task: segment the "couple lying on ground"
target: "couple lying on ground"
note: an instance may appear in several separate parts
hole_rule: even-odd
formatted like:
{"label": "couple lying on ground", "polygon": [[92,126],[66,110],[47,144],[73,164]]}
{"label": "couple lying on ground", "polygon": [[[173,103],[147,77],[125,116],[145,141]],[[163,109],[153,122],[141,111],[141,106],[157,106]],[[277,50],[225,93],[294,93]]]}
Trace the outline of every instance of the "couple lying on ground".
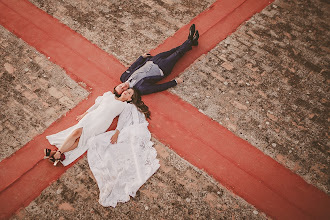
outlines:
{"label": "couple lying on ground", "polygon": [[[153,146],[147,120],[151,114],[148,108],[141,99],[142,95],[163,91],[184,81],[180,78],[161,84],[155,84],[159,81],[170,74],[176,62],[188,51],[198,44],[199,33],[195,29],[194,23],[190,28],[188,39],[180,46],[166,52],[161,53],[155,56],[148,54],[141,56],[124,72],[120,78],[122,83],[116,86],[113,92],[106,92],[95,100],[95,104],[83,114],[77,117],[77,124],[56,134],[47,136],[49,143],[58,147],[57,152],[50,149],[44,149],[45,157],[56,164],[61,161],[64,166],[67,166],[87,151],[88,162],[100,190],[100,196],[99,201],[101,205],[115,207],[118,202],[125,202],[129,200],[130,196],[134,197],[137,191],[160,166],[157,157],[157,153]],[[117,126],[115,130],[106,132],[113,121],[113,119],[119,115]]]}

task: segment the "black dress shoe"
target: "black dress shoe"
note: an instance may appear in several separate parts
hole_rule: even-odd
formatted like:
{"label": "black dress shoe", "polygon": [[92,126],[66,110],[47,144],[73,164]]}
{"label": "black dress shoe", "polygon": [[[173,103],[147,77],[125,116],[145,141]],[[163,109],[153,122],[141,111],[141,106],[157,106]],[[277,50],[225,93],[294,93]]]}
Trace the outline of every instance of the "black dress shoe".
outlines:
{"label": "black dress shoe", "polygon": [[193,37],[195,33],[195,24],[192,24],[189,31],[188,39],[193,40]]}
{"label": "black dress shoe", "polygon": [[199,34],[198,30],[197,30],[192,40],[192,44],[193,46],[197,46],[198,44]]}

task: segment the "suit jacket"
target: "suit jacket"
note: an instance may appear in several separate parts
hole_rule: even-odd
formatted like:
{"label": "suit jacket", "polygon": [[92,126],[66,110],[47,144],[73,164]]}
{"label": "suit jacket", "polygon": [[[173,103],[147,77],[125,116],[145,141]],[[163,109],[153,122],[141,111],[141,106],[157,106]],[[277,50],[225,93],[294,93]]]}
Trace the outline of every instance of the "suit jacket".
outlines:
{"label": "suit jacket", "polygon": [[[158,75],[160,76],[148,76],[142,79],[135,84],[134,88],[136,89],[143,95],[149,94],[166,90],[167,89],[176,85],[177,85],[176,81],[174,80],[160,84],[156,83],[161,80],[166,76],[162,76]],[[138,69],[141,67],[148,61],[153,57],[150,56],[144,59],[141,55],[121,76],[120,78],[121,82],[123,82],[127,81],[130,76]]]}

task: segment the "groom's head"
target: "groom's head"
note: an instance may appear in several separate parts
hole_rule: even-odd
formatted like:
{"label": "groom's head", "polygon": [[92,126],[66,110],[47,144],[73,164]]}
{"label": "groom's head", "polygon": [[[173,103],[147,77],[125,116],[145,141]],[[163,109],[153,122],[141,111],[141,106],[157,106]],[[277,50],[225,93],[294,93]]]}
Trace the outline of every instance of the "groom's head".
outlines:
{"label": "groom's head", "polygon": [[118,85],[114,88],[114,94],[118,97],[120,97],[121,94],[129,88],[129,84],[127,82],[123,82],[125,83],[122,83]]}

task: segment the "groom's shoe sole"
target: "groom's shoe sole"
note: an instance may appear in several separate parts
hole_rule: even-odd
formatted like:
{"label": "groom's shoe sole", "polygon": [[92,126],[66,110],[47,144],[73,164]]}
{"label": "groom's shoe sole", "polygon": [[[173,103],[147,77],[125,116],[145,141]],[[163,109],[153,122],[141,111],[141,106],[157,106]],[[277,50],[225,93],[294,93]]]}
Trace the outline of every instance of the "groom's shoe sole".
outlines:
{"label": "groom's shoe sole", "polygon": [[192,24],[189,30],[189,32],[188,39],[193,40],[193,39],[195,32],[195,24]]}
{"label": "groom's shoe sole", "polygon": [[192,44],[193,46],[197,46],[198,44],[199,34],[198,30],[197,30],[192,40]]}

